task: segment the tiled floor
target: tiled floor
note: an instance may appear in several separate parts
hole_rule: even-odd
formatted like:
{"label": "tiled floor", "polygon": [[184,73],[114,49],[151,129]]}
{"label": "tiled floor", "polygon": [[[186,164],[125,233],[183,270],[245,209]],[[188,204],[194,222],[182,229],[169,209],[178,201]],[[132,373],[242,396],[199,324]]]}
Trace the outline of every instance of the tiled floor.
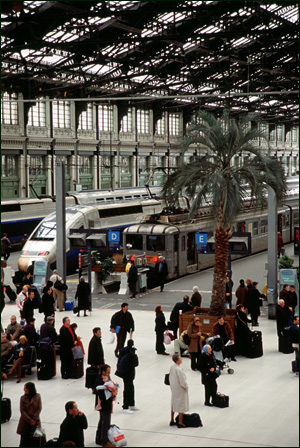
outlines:
{"label": "tiled floor", "polygon": [[[134,339],[140,364],[136,371],[136,403],[141,409],[132,415],[122,415],[122,380],[120,380],[119,404],[115,404],[112,421],[124,431],[129,447],[248,447],[265,446],[274,447],[299,447],[299,381],[291,371],[291,362],[294,358],[293,354],[285,355],[277,352],[277,339],[274,321],[261,317],[259,330],[263,332],[264,356],[256,359],[237,358],[238,362],[230,364],[235,371],[232,376],[224,372],[218,380],[218,390],[230,396],[230,407],[224,409],[204,407],[204,388],[201,384],[199,373],[191,370],[189,359],[184,358],[182,365],[186,373],[189,385],[190,412],[198,412],[203,422],[204,427],[180,429],[169,426],[170,414],[170,387],[163,385],[164,374],[168,372],[172,362],[171,357],[160,356],[155,354],[154,325],[154,312],[146,311],[133,311],[136,327]],[[12,401],[12,420],[1,425],[1,447],[18,447],[19,437],[16,432],[19,415],[19,401],[25,381],[34,381],[42,399],[43,409],[41,415],[42,426],[46,431],[48,440],[59,434],[59,426],[65,416],[64,405],[68,400],[75,400],[79,408],[86,414],[89,426],[85,433],[85,446],[95,447],[95,433],[99,414],[94,409],[94,395],[84,387],[84,378],[73,380],[61,380],[58,359],[57,366],[58,375],[50,381],[37,381],[35,370],[18,385],[13,377],[4,383],[4,397],[9,397]],[[100,326],[103,331],[103,344],[106,362],[110,364],[114,374],[116,361],[113,352],[114,346],[106,344],[111,316],[114,311],[107,309],[95,309],[89,317],[75,318],[78,325],[78,335],[82,336],[86,351],[93,327]],[[8,304],[2,314],[2,322],[4,327],[8,324],[10,315],[17,314],[17,306]],[[74,313],[57,313],[56,329],[60,327],[59,319],[68,314],[74,322]],[[37,328],[42,322],[42,316],[37,313]],[[172,353],[174,348],[168,345],[167,350]],[[112,380],[119,380],[113,375]]]}

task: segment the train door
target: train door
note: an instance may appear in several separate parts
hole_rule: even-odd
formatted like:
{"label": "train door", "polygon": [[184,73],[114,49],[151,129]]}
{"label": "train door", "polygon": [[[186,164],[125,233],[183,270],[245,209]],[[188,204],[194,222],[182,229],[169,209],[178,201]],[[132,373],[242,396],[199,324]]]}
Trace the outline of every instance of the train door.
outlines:
{"label": "train door", "polygon": [[186,274],[187,270],[187,237],[186,233],[180,233],[179,235],[178,260],[179,272],[179,276]]}
{"label": "train door", "polygon": [[278,233],[279,231],[282,235],[282,214],[280,214],[282,213],[278,214]]}
{"label": "train door", "polygon": [[[177,277],[179,274],[179,236],[178,234],[174,234],[173,237],[173,257],[174,267],[174,271],[172,275],[173,276]],[[169,276],[170,274],[170,269],[169,271]]]}
{"label": "train door", "polygon": [[187,236],[187,264],[190,265],[194,264],[196,263],[195,258],[195,232],[189,232]]}

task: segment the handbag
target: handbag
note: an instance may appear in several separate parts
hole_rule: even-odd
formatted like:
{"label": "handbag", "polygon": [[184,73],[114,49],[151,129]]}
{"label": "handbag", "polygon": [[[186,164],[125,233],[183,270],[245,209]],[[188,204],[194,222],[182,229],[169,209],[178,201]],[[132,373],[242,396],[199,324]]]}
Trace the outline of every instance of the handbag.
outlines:
{"label": "handbag", "polygon": [[169,333],[164,333],[164,344],[168,345],[171,344],[171,339]]}
{"label": "handbag", "polygon": [[63,291],[68,289],[68,286],[64,283],[63,283],[59,280],[57,279],[53,286],[56,289],[60,291]]}
{"label": "handbag", "polygon": [[73,313],[76,314],[77,314],[79,310],[77,306],[73,308]]}
{"label": "handbag", "polygon": [[83,351],[81,346],[76,346],[72,348],[73,358],[75,360],[79,359],[83,359],[84,358]]}
{"label": "handbag", "polygon": [[170,386],[169,375],[169,373],[168,373],[166,374],[165,375],[164,380],[164,384]]}
{"label": "handbag", "polygon": [[115,341],[115,334],[110,331],[107,342],[107,344],[113,344]]}

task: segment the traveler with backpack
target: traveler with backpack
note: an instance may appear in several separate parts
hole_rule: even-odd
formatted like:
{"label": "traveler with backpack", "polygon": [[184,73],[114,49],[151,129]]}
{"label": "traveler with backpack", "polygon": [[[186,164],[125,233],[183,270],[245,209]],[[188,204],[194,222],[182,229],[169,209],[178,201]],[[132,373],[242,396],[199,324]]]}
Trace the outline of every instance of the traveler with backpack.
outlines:
{"label": "traveler with backpack", "polygon": [[131,338],[127,344],[127,346],[120,349],[119,357],[115,374],[123,379],[124,384],[123,401],[123,414],[133,414],[133,411],[136,411],[140,409],[135,405],[134,387],[135,369],[139,364],[138,357],[135,352],[134,342]]}

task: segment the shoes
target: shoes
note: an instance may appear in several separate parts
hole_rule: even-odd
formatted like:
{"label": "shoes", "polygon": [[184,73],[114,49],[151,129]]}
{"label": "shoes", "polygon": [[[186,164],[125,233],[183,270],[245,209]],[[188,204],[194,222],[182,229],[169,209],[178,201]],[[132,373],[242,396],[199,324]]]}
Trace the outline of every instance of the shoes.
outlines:
{"label": "shoes", "polygon": [[88,317],[88,315],[86,314],[84,314],[84,317]]}
{"label": "shoes", "polygon": [[170,353],[164,352],[163,351],[162,355],[168,356],[169,354]]}
{"label": "shoes", "polygon": [[211,403],[204,403],[204,405],[211,407],[213,407],[213,404]]}
{"label": "shoes", "polygon": [[299,377],[299,372],[296,372],[295,375],[297,377]]}
{"label": "shoes", "polygon": [[177,426],[179,428],[186,428],[186,426],[178,423]]}
{"label": "shoes", "polygon": [[169,426],[174,426],[178,424],[174,421],[170,421]]}
{"label": "shoes", "polygon": [[123,414],[133,414],[133,411],[132,411],[128,409],[123,409]]}
{"label": "shoes", "polygon": [[129,406],[129,409],[132,411],[138,411],[141,409],[136,406]]}
{"label": "shoes", "polygon": [[237,361],[235,357],[234,357],[230,359],[232,360],[230,361],[232,361],[236,362]]}

